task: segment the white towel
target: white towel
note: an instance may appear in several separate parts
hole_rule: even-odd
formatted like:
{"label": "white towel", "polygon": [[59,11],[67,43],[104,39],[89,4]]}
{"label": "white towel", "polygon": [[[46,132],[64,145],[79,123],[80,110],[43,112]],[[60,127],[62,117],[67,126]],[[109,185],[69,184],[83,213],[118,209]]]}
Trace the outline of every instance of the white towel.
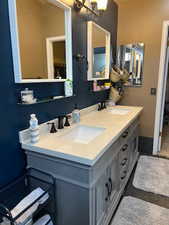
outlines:
{"label": "white towel", "polygon": [[[19,214],[31,204],[41,196],[44,192],[45,191],[40,188],[38,188],[33,191],[27,196],[13,209],[11,211],[12,216],[15,217]],[[40,199],[39,199],[38,203],[41,204],[43,204],[49,197],[48,193],[46,194]]]}
{"label": "white towel", "polygon": [[[46,225],[46,223],[52,218],[48,215],[46,215],[42,217],[37,221],[32,225]],[[52,219],[48,224],[49,225],[53,225]]]}
{"label": "white towel", "polygon": [[[11,211],[11,212],[13,218],[20,214],[21,212],[29,206],[43,194],[44,192],[45,191],[40,188],[38,188],[33,191],[27,196],[16,206]],[[21,216],[16,220],[16,224],[19,225],[21,224],[22,225],[28,222],[32,216],[32,215],[37,209],[39,205],[44,203],[49,197],[49,194],[47,193],[41,198]],[[8,219],[4,218],[4,220],[3,218],[4,224],[2,222],[2,225],[8,225],[9,223]]]}

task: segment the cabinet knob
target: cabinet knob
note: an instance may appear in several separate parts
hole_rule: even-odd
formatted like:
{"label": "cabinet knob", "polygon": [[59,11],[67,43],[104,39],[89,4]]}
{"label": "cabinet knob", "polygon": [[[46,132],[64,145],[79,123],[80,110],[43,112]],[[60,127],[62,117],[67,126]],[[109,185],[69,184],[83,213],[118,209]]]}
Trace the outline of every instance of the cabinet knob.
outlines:
{"label": "cabinet knob", "polygon": [[121,180],[124,180],[126,178],[127,172],[127,171],[122,172],[125,174],[122,176],[121,175]]}
{"label": "cabinet knob", "polygon": [[128,146],[128,144],[125,144],[122,148],[122,150],[123,152],[127,150]]}
{"label": "cabinet knob", "polygon": [[121,163],[121,166],[125,166],[127,162],[128,159],[126,158],[124,158]]}
{"label": "cabinet knob", "polygon": [[110,196],[111,196],[113,188],[113,183],[111,178],[109,178],[110,188]]}
{"label": "cabinet knob", "polygon": [[129,132],[127,131],[125,131],[122,136],[124,138],[126,138],[128,136]]}

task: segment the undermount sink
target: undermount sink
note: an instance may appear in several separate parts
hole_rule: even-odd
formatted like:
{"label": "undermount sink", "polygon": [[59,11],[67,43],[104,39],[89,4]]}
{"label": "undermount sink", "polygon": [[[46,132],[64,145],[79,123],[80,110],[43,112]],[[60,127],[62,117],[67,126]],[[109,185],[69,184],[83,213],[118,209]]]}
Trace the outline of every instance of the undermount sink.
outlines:
{"label": "undermount sink", "polygon": [[87,144],[98,136],[102,134],[105,130],[105,128],[97,127],[88,126],[84,125],[78,125],[78,126],[74,128],[69,132],[62,137],[70,140],[74,142],[82,143],[83,144]]}
{"label": "undermount sink", "polygon": [[128,114],[131,110],[126,108],[127,109],[123,108],[112,108],[108,111],[111,113],[115,115],[124,115]]}

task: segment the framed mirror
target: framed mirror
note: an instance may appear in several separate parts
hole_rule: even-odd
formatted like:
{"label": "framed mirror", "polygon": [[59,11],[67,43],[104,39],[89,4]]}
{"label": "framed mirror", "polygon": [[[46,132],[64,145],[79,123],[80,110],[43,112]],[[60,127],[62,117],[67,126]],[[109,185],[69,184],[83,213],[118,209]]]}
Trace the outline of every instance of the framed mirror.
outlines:
{"label": "framed mirror", "polygon": [[58,0],[8,0],[9,4],[10,27],[11,31],[12,48],[14,69],[15,81],[17,83],[50,82],[63,82],[67,79],[72,80],[72,27],[71,8]]}
{"label": "framed mirror", "polygon": [[89,23],[88,21],[88,80],[100,80],[109,79],[110,69],[110,36],[111,38],[110,32],[109,32],[100,26],[95,23],[90,21]]}
{"label": "framed mirror", "polygon": [[130,75],[129,79],[128,80],[125,84],[125,86],[140,86],[142,85],[143,77],[144,56],[145,47],[144,43],[135,43],[137,44],[133,44],[123,45],[119,46],[118,51],[117,62],[117,66],[122,70],[126,69]]}

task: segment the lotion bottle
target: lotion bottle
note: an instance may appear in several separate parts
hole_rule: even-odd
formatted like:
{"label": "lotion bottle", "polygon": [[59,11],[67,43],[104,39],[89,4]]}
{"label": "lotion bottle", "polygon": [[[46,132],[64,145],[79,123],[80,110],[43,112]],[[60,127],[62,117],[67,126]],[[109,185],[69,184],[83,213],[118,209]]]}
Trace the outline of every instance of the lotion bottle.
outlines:
{"label": "lotion bottle", "polygon": [[31,114],[30,117],[30,122],[29,120],[30,125],[30,129],[31,143],[32,143],[34,144],[38,142],[40,137],[40,133],[38,123],[38,121],[35,114]]}
{"label": "lotion bottle", "polygon": [[73,123],[79,123],[80,121],[80,110],[77,109],[77,105],[75,103],[75,107],[72,113],[72,117]]}

